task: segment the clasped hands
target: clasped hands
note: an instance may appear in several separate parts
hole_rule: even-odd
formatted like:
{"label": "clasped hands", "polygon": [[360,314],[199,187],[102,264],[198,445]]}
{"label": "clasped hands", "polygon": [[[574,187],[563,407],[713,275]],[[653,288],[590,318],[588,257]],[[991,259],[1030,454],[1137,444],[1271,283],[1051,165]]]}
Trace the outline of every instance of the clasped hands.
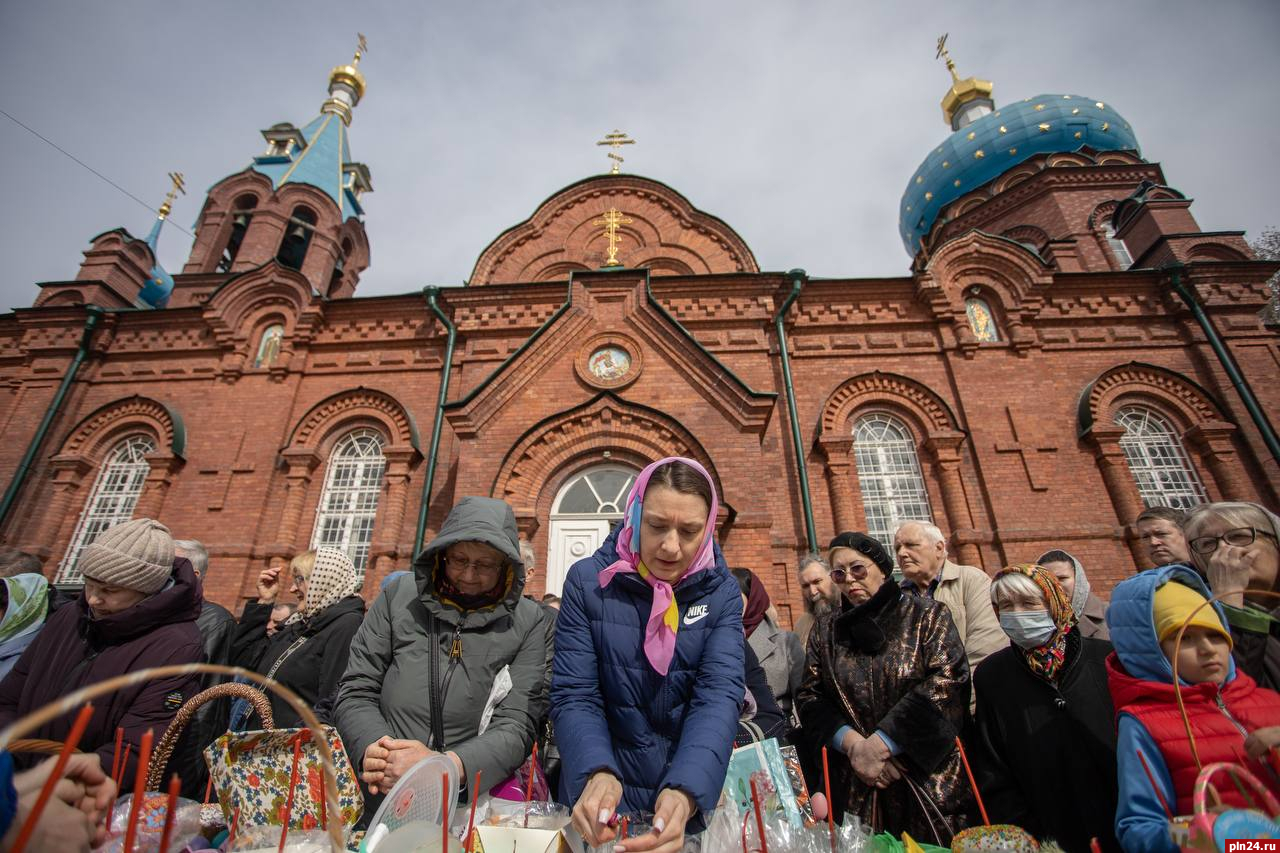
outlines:
{"label": "clasped hands", "polygon": [[[684,833],[687,822],[695,810],[695,803],[687,793],[671,788],[665,788],[659,793],[654,806],[654,815],[652,831],[622,840],[613,848],[616,853],[677,853],[684,848]],[[618,838],[618,830],[614,821],[623,790],[621,782],[609,771],[600,771],[591,776],[573,809],[572,824],[589,846],[597,847]]]}
{"label": "clasped hands", "polygon": [[882,789],[901,779],[903,774],[901,768],[895,761],[886,743],[876,733],[869,737],[864,737],[851,730],[845,733],[842,743],[842,748],[854,772],[864,784]]}
{"label": "clasped hands", "polygon": [[[403,775],[418,762],[425,758],[438,753],[430,749],[420,741],[396,739],[389,736],[383,736],[367,747],[363,756],[361,779],[373,794],[387,793]],[[445,753],[453,762],[459,787],[465,787],[464,770],[461,760],[453,751]]]}
{"label": "clasped hands", "polygon": [[[28,846],[31,850],[87,851],[107,841],[106,810],[116,794],[116,786],[103,772],[97,754],[72,754],[38,821]],[[50,758],[34,768],[15,774],[14,784],[18,797],[17,810],[8,834],[0,842],[0,849],[7,850],[16,839],[21,827],[32,810],[40,792],[58,759]]]}

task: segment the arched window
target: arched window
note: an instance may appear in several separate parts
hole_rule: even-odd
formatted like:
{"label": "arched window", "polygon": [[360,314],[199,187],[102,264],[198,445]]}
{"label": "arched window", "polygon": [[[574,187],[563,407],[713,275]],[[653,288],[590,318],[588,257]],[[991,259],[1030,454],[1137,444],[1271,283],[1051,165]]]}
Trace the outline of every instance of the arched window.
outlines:
{"label": "arched window", "polygon": [[1123,407],[1116,413],[1115,420],[1126,432],[1120,443],[1142,499],[1148,507],[1160,506],[1188,508],[1208,501],[1199,477],[1191,465],[1179,439],[1168,421],[1153,409],[1136,405]]}
{"label": "arched window", "polygon": [[227,244],[224,249],[216,269],[220,272],[229,272],[238,252],[252,217],[257,200],[255,196],[247,194],[237,198],[233,205],[232,225]]}
{"label": "arched window", "polygon": [[607,537],[611,528],[623,515],[628,494],[635,480],[637,472],[629,468],[613,465],[604,465],[591,468],[572,477],[561,487],[552,506],[548,538],[547,563],[544,592],[559,594],[568,571],[576,561],[592,554]]}
{"label": "arched window", "polygon": [[927,493],[918,461],[915,442],[909,428],[899,420],[887,414],[876,412],[859,418],[853,428],[855,457],[864,507],[868,534],[880,541],[892,552],[894,530],[900,523],[913,520],[932,522]]}
{"label": "arched window", "polygon": [[301,269],[315,228],[316,216],[310,209],[299,205],[293,211],[275,259],[284,266],[297,270]]}
{"label": "arched window", "polygon": [[284,331],[283,324],[274,324],[269,326],[263,331],[253,366],[257,368],[269,367],[273,365],[280,352]]}
{"label": "arched window", "polygon": [[59,568],[56,582],[71,584],[80,583],[84,580],[76,567],[81,551],[103,531],[130,519],[151,468],[145,457],[156,449],[156,441],[146,434],[135,434],[120,441],[106,455],[83,510],[70,546]]}
{"label": "arched window", "polygon": [[983,298],[972,296],[965,299],[965,308],[968,321],[977,341],[982,342],[998,342],[1000,337],[995,317],[988,303]]}
{"label": "arched window", "polygon": [[357,569],[363,572],[366,564],[378,505],[385,464],[382,435],[371,429],[357,429],[338,441],[330,456],[324,487],[317,513],[311,548],[330,546],[344,550],[351,558]]}
{"label": "arched window", "polygon": [[1133,259],[1124,241],[1116,236],[1116,231],[1112,223],[1107,221],[1104,228],[1104,235],[1110,247],[1120,269],[1125,270],[1129,269],[1133,263]]}

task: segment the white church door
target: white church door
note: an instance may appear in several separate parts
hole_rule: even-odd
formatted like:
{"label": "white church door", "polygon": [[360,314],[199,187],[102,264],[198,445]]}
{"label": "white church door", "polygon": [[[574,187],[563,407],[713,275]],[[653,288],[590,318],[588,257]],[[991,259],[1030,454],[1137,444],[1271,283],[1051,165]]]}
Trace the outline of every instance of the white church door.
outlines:
{"label": "white church door", "polygon": [[635,470],[614,465],[603,465],[583,471],[566,482],[557,495],[551,512],[546,580],[546,592],[560,595],[568,572],[575,562],[592,554],[603,542],[616,522],[622,518],[627,496],[636,476]]}

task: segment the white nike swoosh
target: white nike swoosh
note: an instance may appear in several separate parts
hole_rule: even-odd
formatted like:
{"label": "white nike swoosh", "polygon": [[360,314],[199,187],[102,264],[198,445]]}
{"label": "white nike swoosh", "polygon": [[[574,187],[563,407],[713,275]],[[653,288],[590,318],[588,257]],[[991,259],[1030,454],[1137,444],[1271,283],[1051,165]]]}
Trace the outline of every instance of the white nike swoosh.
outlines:
{"label": "white nike swoosh", "polygon": [[708,612],[704,612],[692,618],[690,616],[686,615],[684,619],[684,625],[691,625],[705,618],[709,615]]}

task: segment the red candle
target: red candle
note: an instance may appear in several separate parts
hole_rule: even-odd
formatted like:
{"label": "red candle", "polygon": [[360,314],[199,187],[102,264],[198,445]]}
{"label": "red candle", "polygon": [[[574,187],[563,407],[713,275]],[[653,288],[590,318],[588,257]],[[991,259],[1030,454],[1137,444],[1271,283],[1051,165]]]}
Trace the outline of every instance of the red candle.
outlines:
{"label": "red candle", "polygon": [[447,772],[442,775],[442,798],[441,802],[442,816],[442,830],[441,853],[448,853],[449,847],[449,817],[450,807],[449,796],[450,790],[449,786],[450,780],[449,774]]}
{"label": "red candle", "polygon": [[46,780],[31,811],[24,822],[12,849],[14,853],[22,853],[34,832],[36,824],[58,783],[61,779],[72,754],[81,739],[93,712],[93,706],[88,703],[82,707],[75,720],[68,736],[61,749],[52,771]]}
{"label": "red candle", "polygon": [[122,851],[132,851],[138,827],[138,821],[141,807],[145,798],[147,778],[150,764],[153,738],[153,731],[149,729],[142,736],[139,753],[139,763],[135,778],[135,783]]}
{"label": "red candle", "polygon": [[159,849],[160,853],[167,853],[175,816],[180,785],[179,775],[175,774],[171,777],[166,804],[166,808]]}
{"label": "red candle", "polygon": [[760,838],[760,845],[762,853],[768,853],[767,841],[765,835],[765,830],[762,811],[756,782],[753,777],[750,782],[753,803],[755,811],[757,826]]}
{"label": "red candle", "polygon": [[824,792],[827,802],[827,820],[829,829],[830,841],[833,853],[835,853],[836,847],[836,833],[834,827],[834,808],[832,800],[828,762],[827,747],[823,745],[822,752],[822,762],[823,772]]}
{"label": "red candle", "polygon": [[526,788],[526,792],[524,816],[523,824],[526,829],[528,827],[529,805],[532,801],[534,780],[536,775],[538,746],[536,740],[533,745],[529,777]]}
{"label": "red candle", "polygon": [[467,853],[473,853],[474,843],[472,835],[474,827],[474,821],[476,808],[480,791],[481,771],[477,770],[471,792],[471,802],[469,819],[465,846]]}
{"label": "red candle", "polygon": [[283,853],[290,824],[295,792],[299,777],[298,769],[301,754],[302,740],[302,734],[306,733],[305,729],[294,740],[294,749],[291,767],[290,784],[287,794],[285,812],[281,835],[278,847],[279,853]]}
{"label": "red candle", "polygon": [[958,735],[955,740],[968,779],[975,796],[985,826],[991,826],[990,822],[979,790],[971,770],[963,744]]}

